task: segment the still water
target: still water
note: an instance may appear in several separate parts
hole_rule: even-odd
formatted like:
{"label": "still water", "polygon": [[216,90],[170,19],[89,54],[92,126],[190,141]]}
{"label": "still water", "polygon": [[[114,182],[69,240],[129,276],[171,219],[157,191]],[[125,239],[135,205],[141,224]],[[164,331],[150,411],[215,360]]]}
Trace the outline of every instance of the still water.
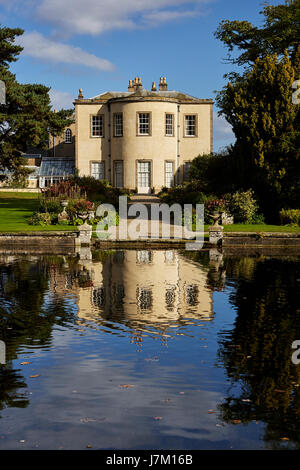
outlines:
{"label": "still water", "polygon": [[300,284],[299,257],[241,256],[227,256],[214,250],[190,253],[173,250],[139,251],[132,250],[91,252],[83,248],[77,256],[13,255],[0,255],[0,339],[6,344],[6,363],[0,366],[0,449],[85,449],[88,445],[95,449],[300,449],[300,366],[292,362],[292,342],[300,338],[299,288]]}

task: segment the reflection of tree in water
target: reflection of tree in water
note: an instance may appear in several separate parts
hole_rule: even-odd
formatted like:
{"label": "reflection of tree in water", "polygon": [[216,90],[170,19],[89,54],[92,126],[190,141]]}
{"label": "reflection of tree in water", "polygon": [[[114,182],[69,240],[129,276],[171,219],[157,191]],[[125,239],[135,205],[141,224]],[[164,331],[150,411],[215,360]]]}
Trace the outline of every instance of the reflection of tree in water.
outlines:
{"label": "reflection of tree in water", "polygon": [[285,437],[296,442],[296,447],[300,447],[300,367],[293,364],[291,360],[292,351],[291,346],[293,341],[300,338],[299,293],[299,264],[290,260],[263,259],[256,261],[252,258],[234,259],[225,258],[227,281],[234,287],[229,300],[237,312],[233,329],[220,334],[219,358],[223,363],[232,386],[224,403],[220,405],[221,417],[225,422],[261,420],[266,423],[264,440],[272,446],[280,446],[280,438]]}
{"label": "reflection of tree in water", "polygon": [[0,339],[6,343],[6,365],[0,366],[0,409],[9,406],[25,407],[30,403],[19,390],[26,388],[26,382],[18,370],[12,369],[12,360],[16,359],[21,345],[33,345],[41,347],[47,345],[51,340],[52,329],[54,324],[63,325],[71,321],[73,317],[69,312],[63,299],[58,296],[52,296],[50,301],[46,301],[46,294],[48,293],[49,271],[54,266],[61,266],[63,262],[63,257],[52,257],[51,260],[41,257],[34,260],[26,259],[25,257],[9,262],[2,261],[0,265]]}

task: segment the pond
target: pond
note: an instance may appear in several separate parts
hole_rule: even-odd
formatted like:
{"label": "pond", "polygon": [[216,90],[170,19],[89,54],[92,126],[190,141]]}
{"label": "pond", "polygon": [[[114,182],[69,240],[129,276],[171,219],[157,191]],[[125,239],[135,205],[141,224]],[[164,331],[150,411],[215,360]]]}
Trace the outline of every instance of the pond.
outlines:
{"label": "pond", "polygon": [[10,254],[0,255],[0,339],[5,346],[5,362],[0,367],[0,449],[120,449],[295,449],[300,447],[300,366],[292,358],[292,343],[300,338],[299,288],[300,284],[299,256],[231,255],[214,250],[191,252],[172,250],[119,250],[91,252],[87,247],[75,255]]}

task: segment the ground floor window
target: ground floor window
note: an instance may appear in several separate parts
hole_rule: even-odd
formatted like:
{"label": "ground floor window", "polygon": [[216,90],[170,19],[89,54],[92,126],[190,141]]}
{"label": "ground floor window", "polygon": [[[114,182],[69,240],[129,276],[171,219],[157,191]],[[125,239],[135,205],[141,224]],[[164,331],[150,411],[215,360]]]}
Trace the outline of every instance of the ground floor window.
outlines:
{"label": "ground floor window", "polygon": [[118,188],[123,188],[124,184],[124,174],[123,161],[114,161],[114,186]]}
{"label": "ground floor window", "polygon": [[166,161],[165,164],[165,185],[167,188],[171,188],[174,184],[174,163],[170,161]]}
{"label": "ground floor window", "polygon": [[100,180],[105,179],[105,175],[104,162],[92,162],[91,165],[91,176],[95,178]]}
{"label": "ground floor window", "polygon": [[191,162],[185,162],[184,165],[184,169],[183,167],[184,172],[183,177],[184,181],[188,181],[190,180],[190,176],[189,174],[190,172]]}

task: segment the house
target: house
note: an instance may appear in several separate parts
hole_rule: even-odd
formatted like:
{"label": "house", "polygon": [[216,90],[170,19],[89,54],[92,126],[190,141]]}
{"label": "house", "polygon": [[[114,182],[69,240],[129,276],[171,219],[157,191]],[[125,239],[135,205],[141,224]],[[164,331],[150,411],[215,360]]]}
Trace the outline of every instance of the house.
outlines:
{"label": "house", "polygon": [[140,77],[129,81],[128,91],[122,92],[109,91],[91,98],[84,98],[81,88],[75,102],[74,123],[64,130],[61,136],[49,136],[49,148],[46,156],[42,157],[39,166],[29,183],[31,187],[35,184],[44,187],[67,178],[78,170],[80,176],[92,176],[98,179],[108,180],[113,186],[133,190],[141,194],[147,194],[160,191],[162,187],[170,187],[188,180],[190,163],[197,155],[213,152],[213,101],[209,99],[200,99],[178,91],[169,91],[165,76],[160,78],[158,89],[153,81],[151,90],[144,89]]}
{"label": "house", "polygon": [[74,103],[75,107],[76,134],[75,141],[75,165],[81,175],[90,175],[100,179],[106,179],[115,187],[134,189],[139,193],[145,194],[178,184],[188,178],[188,171],[191,160],[200,154],[213,152],[213,133],[212,129],[213,103],[212,99],[200,99],[178,91],[169,91],[165,76],[161,77],[158,89],[153,81],[151,90],[144,90],[140,77],[129,81],[128,91],[124,92],[109,91],[91,98],[84,98],[81,88]]}

